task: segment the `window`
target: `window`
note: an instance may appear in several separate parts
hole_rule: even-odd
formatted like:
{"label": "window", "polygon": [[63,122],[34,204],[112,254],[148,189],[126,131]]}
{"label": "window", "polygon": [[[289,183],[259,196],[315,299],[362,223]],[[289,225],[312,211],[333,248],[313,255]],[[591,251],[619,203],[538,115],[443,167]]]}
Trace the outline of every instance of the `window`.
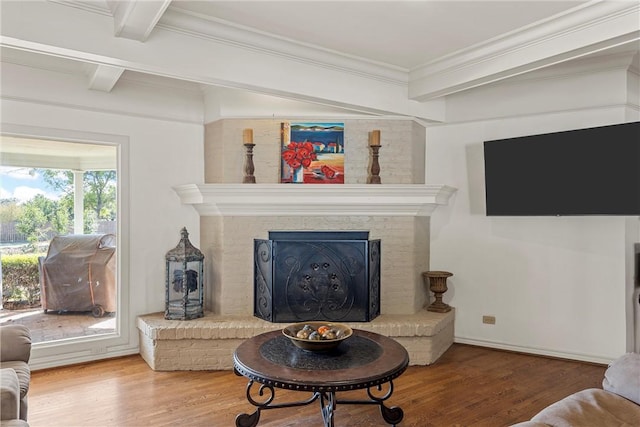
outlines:
{"label": "window", "polygon": [[[0,200],[0,217],[2,221],[1,250],[3,265],[3,307],[0,313],[0,322],[10,321],[26,324],[31,328],[34,345],[31,359],[37,367],[40,359],[47,360],[42,367],[64,364],[66,359],[79,361],[102,357],[109,353],[111,347],[129,343],[130,334],[127,296],[129,288],[121,282],[127,267],[120,249],[126,246],[126,237],[122,237],[122,230],[127,228],[122,215],[123,181],[126,171],[121,167],[123,155],[127,152],[127,142],[118,137],[94,140],[93,135],[86,134],[86,141],[77,138],[77,132],[68,132],[72,140],[53,138],[3,134],[1,139]],[[29,280],[17,287],[15,279],[17,265],[25,266]],[[14,262],[15,254],[19,254],[22,263]]]}

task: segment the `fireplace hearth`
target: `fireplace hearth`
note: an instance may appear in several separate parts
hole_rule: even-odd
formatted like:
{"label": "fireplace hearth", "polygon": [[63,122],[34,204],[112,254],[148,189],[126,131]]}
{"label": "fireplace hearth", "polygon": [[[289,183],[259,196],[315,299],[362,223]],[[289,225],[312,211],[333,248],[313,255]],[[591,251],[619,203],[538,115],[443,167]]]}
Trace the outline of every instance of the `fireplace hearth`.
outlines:
{"label": "fireplace hearth", "polygon": [[271,231],[268,239],[254,239],[254,316],[272,322],[300,322],[312,320],[350,322],[369,322],[380,314],[380,240],[369,240],[369,231]]}

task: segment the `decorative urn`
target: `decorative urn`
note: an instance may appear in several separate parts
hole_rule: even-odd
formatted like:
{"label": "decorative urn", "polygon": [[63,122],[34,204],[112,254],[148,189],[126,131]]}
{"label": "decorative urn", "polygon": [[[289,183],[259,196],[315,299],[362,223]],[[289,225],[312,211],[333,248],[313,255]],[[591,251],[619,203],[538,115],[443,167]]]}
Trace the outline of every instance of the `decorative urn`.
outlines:
{"label": "decorative urn", "polygon": [[443,313],[449,312],[451,308],[448,304],[444,303],[442,299],[444,293],[448,290],[447,285],[447,278],[453,275],[452,273],[445,271],[428,271],[423,273],[423,280],[428,287],[430,291],[434,293],[435,301],[427,307],[427,311]]}

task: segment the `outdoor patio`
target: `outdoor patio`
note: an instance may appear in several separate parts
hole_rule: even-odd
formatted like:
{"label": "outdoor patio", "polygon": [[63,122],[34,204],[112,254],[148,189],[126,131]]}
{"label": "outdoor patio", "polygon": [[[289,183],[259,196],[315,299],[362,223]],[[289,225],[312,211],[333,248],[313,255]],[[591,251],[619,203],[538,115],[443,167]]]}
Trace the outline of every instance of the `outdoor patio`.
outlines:
{"label": "outdoor patio", "polygon": [[108,313],[99,318],[93,317],[90,312],[69,312],[59,313],[51,310],[44,314],[43,308],[32,308],[28,309],[12,310],[0,309],[0,324],[3,325],[8,323],[23,324],[31,330],[32,342],[34,343],[81,337],[115,332],[116,322],[115,313]]}

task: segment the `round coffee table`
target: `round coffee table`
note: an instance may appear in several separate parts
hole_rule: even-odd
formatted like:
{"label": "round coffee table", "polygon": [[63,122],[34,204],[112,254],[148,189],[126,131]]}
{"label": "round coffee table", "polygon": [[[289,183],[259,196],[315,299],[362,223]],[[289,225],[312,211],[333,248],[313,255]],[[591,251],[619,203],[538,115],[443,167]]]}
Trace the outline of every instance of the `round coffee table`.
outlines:
{"label": "round coffee table", "polygon": [[[409,362],[408,353],[404,347],[392,339],[375,333],[354,329],[351,337],[343,342],[334,350],[324,353],[316,353],[303,350],[295,346],[279,330],[262,334],[247,340],[238,347],[234,354],[234,372],[249,379],[246,391],[247,400],[257,408],[253,414],[241,413],[236,418],[236,427],[256,427],[262,410],[308,405],[319,399],[325,427],[333,426],[333,414],[338,404],[373,404],[379,406],[383,420],[394,426],[403,419],[404,413],[400,407],[387,407],[384,403],[393,394],[393,380],[404,372]],[[305,400],[283,403],[274,403],[276,388],[307,392],[311,392],[312,396]],[[353,390],[366,389],[368,399],[358,400],[336,399],[336,392]],[[261,401],[255,400],[253,387],[256,382],[260,384],[257,393]]]}

